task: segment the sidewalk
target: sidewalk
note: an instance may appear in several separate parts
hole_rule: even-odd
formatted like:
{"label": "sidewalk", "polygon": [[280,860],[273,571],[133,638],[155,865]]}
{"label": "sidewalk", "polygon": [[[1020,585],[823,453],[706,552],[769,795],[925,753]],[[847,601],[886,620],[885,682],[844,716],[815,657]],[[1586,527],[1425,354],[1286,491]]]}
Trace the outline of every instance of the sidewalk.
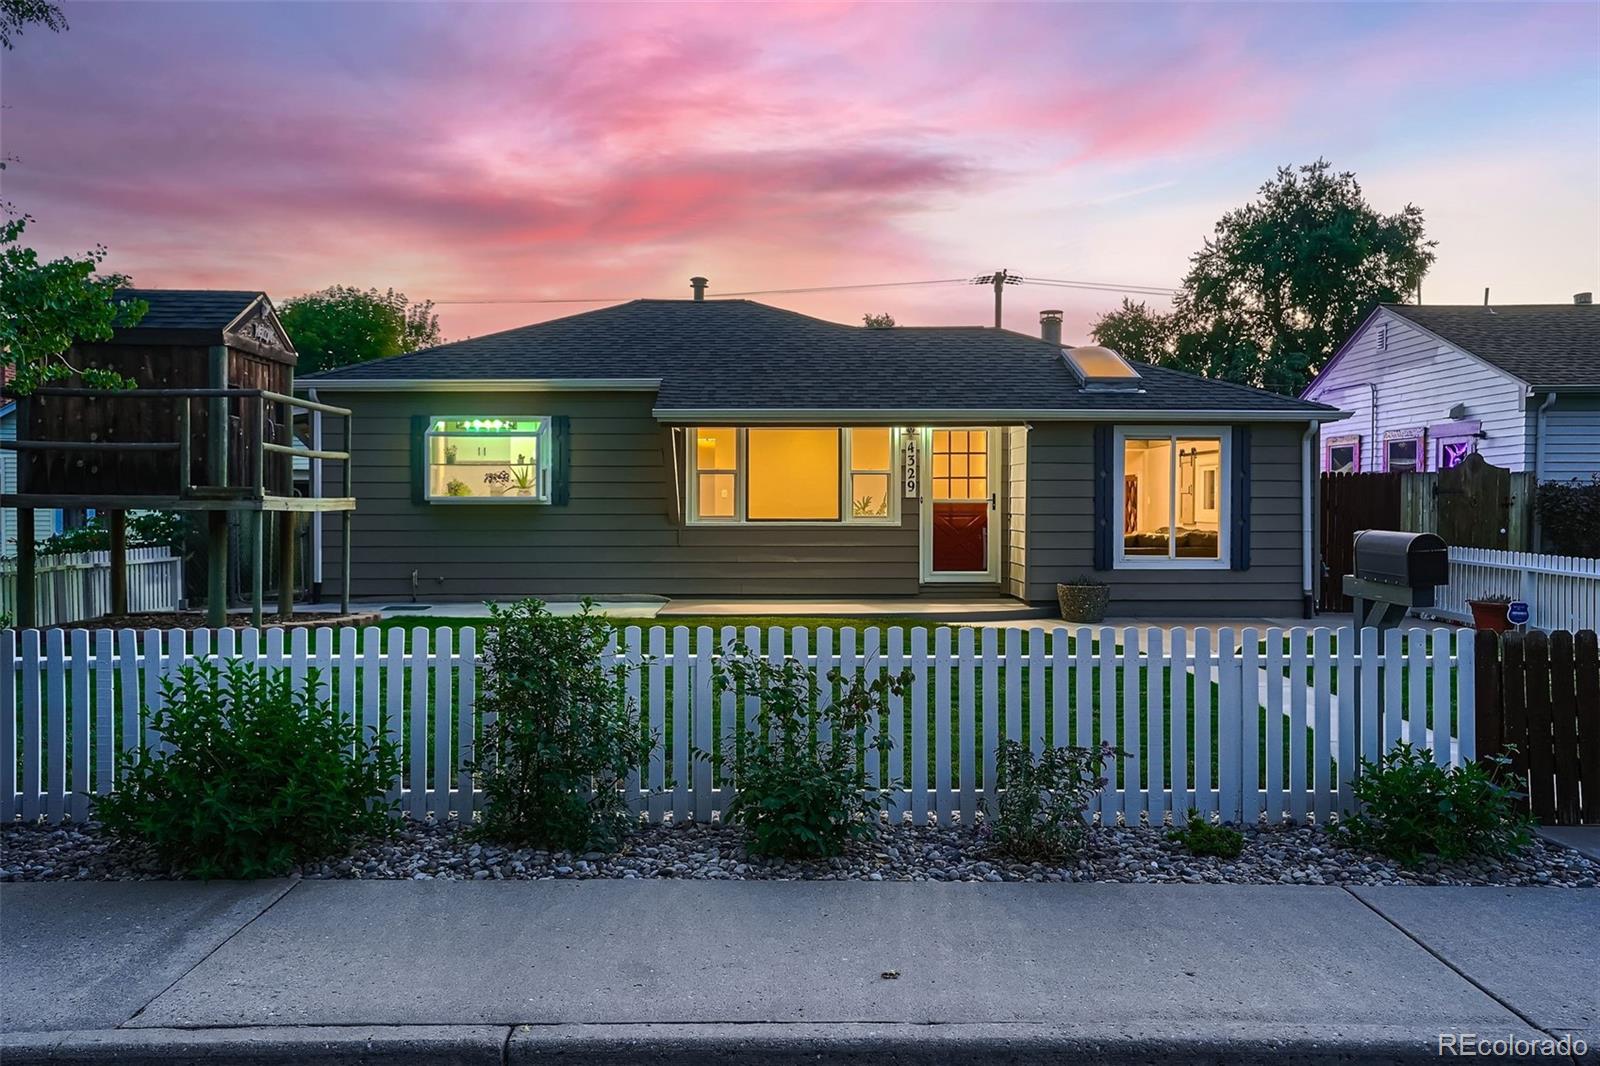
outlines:
{"label": "sidewalk", "polygon": [[1215,886],[626,882],[349,882],[0,884],[0,967],[6,976],[0,1056],[9,1066],[40,1061],[438,1062],[698,1063],[703,1062],[1143,1062],[1166,1057],[1235,1061],[1382,1062],[1436,1060],[1441,1031],[1536,1041],[1571,1031],[1600,1044],[1600,891],[1547,889],[1233,887]]}

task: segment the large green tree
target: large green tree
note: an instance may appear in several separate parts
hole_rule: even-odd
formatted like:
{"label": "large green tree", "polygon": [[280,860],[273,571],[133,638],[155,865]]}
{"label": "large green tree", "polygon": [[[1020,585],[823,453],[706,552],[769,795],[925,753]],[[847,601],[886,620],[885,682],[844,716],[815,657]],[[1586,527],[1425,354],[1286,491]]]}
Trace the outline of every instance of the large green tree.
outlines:
{"label": "large green tree", "polygon": [[44,384],[75,376],[91,388],[129,388],[133,383],[109,370],[75,367],[66,354],[76,340],[98,341],[111,340],[115,328],[135,325],[148,309],[144,300],[117,299],[114,290],[127,284],[126,276],[98,272],[107,252],[100,246],[80,258],[68,256],[42,262],[35,250],[21,243],[29,217],[21,216],[0,223],[0,358],[11,371],[10,390],[24,396]]}
{"label": "large green tree", "polygon": [[1118,341],[1148,343],[1150,355],[1136,349],[1125,353],[1210,376],[1293,394],[1299,391],[1377,303],[1398,302],[1413,292],[1434,258],[1434,242],[1426,239],[1421,208],[1408,204],[1397,213],[1384,215],[1368,204],[1353,173],[1335,172],[1326,160],[1280,170],[1254,201],[1224,215],[1196,255],[1169,316],[1127,303],[1101,318],[1092,330],[1097,342],[1116,348]]}
{"label": "large green tree", "polygon": [[285,301],[278,315],[300,355],[298,371],[309,373],[399,354],[440,343],[438,320],[430,300],[411,304],[405,295],[392,289],[382,292],[376,289],[363,290],[349,286],[336,286]]}
{"label": "large green tree", "polygon": [[324,290],[291,299],[278,309],[278,316],[300,356],[299,372],[310,373],[386,357],[438,344],[438,315],[434,315],[434,302],[429,299],[414,304],[396,291],[361,290],[350,285],[335,285]]}

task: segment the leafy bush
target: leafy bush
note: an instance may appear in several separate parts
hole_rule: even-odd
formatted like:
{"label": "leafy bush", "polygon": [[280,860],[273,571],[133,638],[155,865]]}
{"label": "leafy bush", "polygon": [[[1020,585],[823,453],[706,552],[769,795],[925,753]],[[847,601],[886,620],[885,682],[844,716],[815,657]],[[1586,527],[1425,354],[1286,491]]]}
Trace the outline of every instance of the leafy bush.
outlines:
{"label": "leafy bush", "polygon": [[[187,527],[181,513],[155,512],[142,512],[128,516],[126,527],[126,539],[128,548],[155,547],[182,548]],[[40,541],[35,549],[39,557],[109,550],[110,546],[110,528],[104,515],[96,515],[81,526],[58,533]]]}
{"label": "leafy bush", "polygon": [[1501,783],[1510,761],[1501,756],[1446,769],[1435,764],[1432,751],[1400,743],[1375,764],[1362,759],[1362,771],[1355,781],[1352,793],[1361,806],[1359,813],[1340,822],[1336,832],[1352,844],[1377,851],[1411,866],[1430,856],[1449,861],[1476,856],[1501,857],[1512,853],[1529,843],[1531,818],[1520,805],[1524,795]]}
{"label": "leafy bush", "polygon": [[282,875],[295,863],[335,853],[358,834],[387,832],[391,803],[383,799],[400,766],[395,744],[379,733],[363,744],[359,728],[332,705],[315,669],[297,687],[288,671],[266,671],[235,660],[224,671],[211,664],[183,668],[163,685],[163,707],[152,714],[152,722],[165,744],[123,752],[120,789],[96,800],[95,814],[115,837],[150,845],[165,862],[201,877],[255,878]]}
{"label": "leafy bush", "polygon": [[1240,831],[1229,826],[1211,823],[1198,814],[1198,810],[1190,809],[1183,828],[1170,830],[1167,835],[1169,839],[1179,842],[1192,854],[1199,856],[1211,856],[1228,859],[1236,858],[1243,852],[1244,836]]}
{"label": "leafy bush", "polygon": [[1538,519],[1547,545],[1543,550],[1584,557],[1600,557],[1600,477],[1593,477],[1587,484],[1576,479],[1563,483],[1548,482],[1539,484],[1535,498]]}
{"label": "leafy bush", "polygon": [[1085,816],[1090,799],[1106,786],[1105,766],[1118,752],[1105,742],[1097,748],[1069,746],[1045,748],[1036,758],[1022,742],[1007,739],[1000,744],[997,760],[998,810],[987,831],[996,849],[1021,861],[1061,862],[1079,850],[1088,828]]}
{"label": "leafy bush", "polygon": [[727,752],[726,769],[737,777],[738,791],[728,810],[729,822],[744,826],[751,853],[796,858],[825,858],[841,853],[850,839],[871,835],[884,800],[864,791],[859,767],[893,745],[886,731],[880,730],[870,743],[863,738],[866,725],[883,719],[889,695],[903,695],[911,682],[911,670],[871,677],[845,675],[836,668],[826,678],[833,699],[820,701],[820,686],[805,665],[790,659],[774,665],[739,642],[723,658],[715,681],[718,692],[736,691],[761,701],[755,732],[746,735],[742,760]]}
{"label": "leafy bush", "polygon": [[584,850],[613,847],[628,829],[628,813],[620,785],[642,754],[638,710],[625,699],[621,679],[602,659],[613,630],[587,600],[578,616],[554,617],[540,601],[529,599],[507,606],[493,605],[483,653],[481,709],[486,723],[473,760],[467,763],[488,798],[479,832],[490,839],[551,849]]}

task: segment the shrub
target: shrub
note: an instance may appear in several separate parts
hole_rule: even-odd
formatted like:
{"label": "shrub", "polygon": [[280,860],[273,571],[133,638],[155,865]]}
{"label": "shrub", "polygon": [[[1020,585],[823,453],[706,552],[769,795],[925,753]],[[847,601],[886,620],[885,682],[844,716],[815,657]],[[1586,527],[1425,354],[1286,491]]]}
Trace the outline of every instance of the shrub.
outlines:
{"label": "shrub", "polygon": [[1530,842],[1530,817],[1521,807],[1522,795],[1501,782],[1510,761],[1501,756],[1446,769],[1435,764],[1432,751],[1400,743],[1374,764],[1364,759],[1352,792],[1362,809],[1339,823],[1336,832],[1351,844],[1377,851],[1410,866],[1430,855],[1448,861],[1476,856],[1499,857],[1513,853]]}
{"label": "shrub", "polygon": [[755,732],[746,735],[742,760],[726,752],[726,769],[736,775],[738,787],[727,813],[730,823],[744,826],[748,850],[755,854],[799,858],[824,858],[840,854],[851,839],[871,835],[882,807],[882,798],[863,791],[860,766],[893,745],[886,731],[880,730],[872,742],[864,741],[864,729],[871,721],[881,721],[890,695],[903,695],[911,681],[911,670],[871,677],[849,676],[834,668],[826,678],[834,698],[821,702],[819,684],[805,665],[789,658],[775,665],[739,642],[723,658],[715,681],[718,692],[736,691],[761,701]]}
{"label": "shrub", "polygon": [[383,798],[400,769],[396,745],[379,733],[363,745],[359,728],[330,703],[317,671],[308,671],[304,684],[297,687],[288,671],[266,671],[235,660],[222,670],[211,664],[184,668],[163,683],[163,706],[151,715],[164,744],[123,752],[120,789],[96,800],[95,814],[113,836],[150,845],[166,863],[201,877],[257,878],[284,874],[295,863],[339,851],[357,834],[387,832],[392,804]]}
{"label": "shrub", "polygon": [[1068,746],[1046,748],[1035,758],[1026,744],[1008,739],[999,746],[997,761],[998,810],[987,831],[996,849],[1018,860],[1058,862],[1078,852],[1087,831],[1086,813],[1090,799],[1106,786],[1105,766],[1118,752],[1107,743],[1095,748]]}
{"label": "shrub", "polygon": [[1584,557],[1600,557],[1600,475],[1585,483],[1577,479],[1562,483],[1548,482],[1538,485],[1535,497],[1535,506],[1546,545],[1543,550]]}
{"label": "shrub", "polygon": [[1229,826],[1212,824],[1201,816],[1196,809],[1190,809],[1183,828],[1168,831],[1168,839],[1179,842],[1192,854],[1199,856],[1211,856],[1228,859],[1236,858],[1243,852],[1244,836],[1240,831]]}
{"label": "shrub", "polygon": [[638,710],[625,699],[621,678],[602,660],[613,630],[586,600],[579,615],[556,618],[540,601],[529,599],[508,606],[490,605],[492,624],[487,631],[483,655],[481,708],[486,725],[469,766],[488,799],[478,831],[485,837],[510,843],[573,851],[614,847],[628,829],[628,813],[620,785],[642,754]]}
{"label": "shrub", "polygon": [[[186,532],[185,518],[181,513],[157,512],[139,512],[128,516],[126,526],[126,544],[127,548],[155,547],[182,548]],[[40,541],[35,548],[39,557],[109,550],[110,546],[110,528],[104,515],[95,515],[81,526],[61,532]]]}

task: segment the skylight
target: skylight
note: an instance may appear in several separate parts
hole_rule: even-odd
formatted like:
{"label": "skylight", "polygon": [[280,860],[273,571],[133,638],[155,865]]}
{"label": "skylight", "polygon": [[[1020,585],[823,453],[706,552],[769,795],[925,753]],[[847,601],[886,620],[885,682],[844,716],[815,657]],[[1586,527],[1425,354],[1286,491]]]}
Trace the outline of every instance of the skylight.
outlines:
{"label": "skylight", "polygon": [[1100,389],[1137,390],[1140,386],[1141,376],[1135,368],[1117,352],[1101,346],[1086,345],[1075,347],[1064,347],[1062,351],[1063,359],[1085,388]]}

